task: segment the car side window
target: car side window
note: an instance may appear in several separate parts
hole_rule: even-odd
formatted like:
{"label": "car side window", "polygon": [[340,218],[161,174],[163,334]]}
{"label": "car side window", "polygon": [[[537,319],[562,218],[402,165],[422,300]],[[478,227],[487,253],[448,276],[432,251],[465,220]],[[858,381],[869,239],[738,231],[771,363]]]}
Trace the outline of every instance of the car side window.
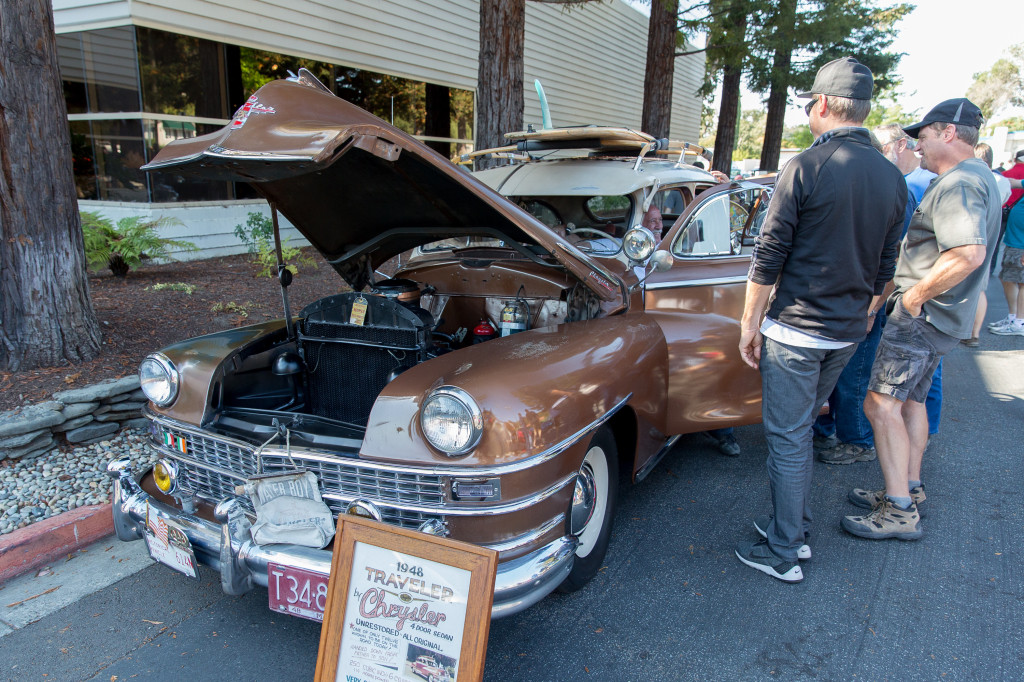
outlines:
{"label": "car side window", "polygon": [[[686,257],[698,257],[732,255],[739,254],[743,251],[742,232],[757,197],[757,192],[750,190],[739,190],[732,192],[719,194],[706,201],[688,220],[686,227],[677,237],[672,249],[674,255]],[[759,210],[761,222],[764,214]]]}

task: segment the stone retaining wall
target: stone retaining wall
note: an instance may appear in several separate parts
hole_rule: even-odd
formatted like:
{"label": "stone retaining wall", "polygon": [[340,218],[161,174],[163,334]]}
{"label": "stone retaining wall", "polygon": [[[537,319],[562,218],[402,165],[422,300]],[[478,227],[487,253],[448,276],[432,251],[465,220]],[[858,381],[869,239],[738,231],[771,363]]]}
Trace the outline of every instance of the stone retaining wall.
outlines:
{"label": "stone retaining wall", "polygon": [[49,401],[0,414],[0,460],[8,458],[29,458],[47,452],[63,442],[76,446],[92,444],[109,438],[123,428],[141,428],[149,422],[141,416],[141,409],[146,403],[138,375],[109,380],[85,387],[55,393]]}

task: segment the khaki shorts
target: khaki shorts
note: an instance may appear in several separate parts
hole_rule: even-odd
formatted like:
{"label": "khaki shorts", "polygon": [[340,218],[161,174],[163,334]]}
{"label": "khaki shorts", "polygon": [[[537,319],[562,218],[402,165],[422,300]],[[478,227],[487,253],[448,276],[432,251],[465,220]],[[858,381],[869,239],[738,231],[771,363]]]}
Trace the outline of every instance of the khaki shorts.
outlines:
{"label": "khaki shorts", "polygon": [[902,402],[909,400],[924,403],[930,389],[932,377],[941,358],[959,343],[959,339],[945,334],[926,321],[923,315],[912,317],[903,306],[901,296],[897,294],[890,301],[892,307],[879,343],[868,386],[869,390],[892,396]]}
{"label": "khaki shorts", "polygon": [[1001,281],[1011,283],[1024,284],[1024,265],[1021,264],[1021,260],[1024,255],[1024,249],[1022,249],[1005,246],[1003,251],[1003,255],[1000,272],[998,276]]}

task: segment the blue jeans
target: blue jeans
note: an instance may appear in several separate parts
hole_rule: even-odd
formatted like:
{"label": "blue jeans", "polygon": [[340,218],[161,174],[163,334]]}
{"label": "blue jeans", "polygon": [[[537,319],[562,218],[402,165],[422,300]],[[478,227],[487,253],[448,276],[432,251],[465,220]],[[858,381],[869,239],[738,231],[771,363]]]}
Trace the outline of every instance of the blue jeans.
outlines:
{"label": "blue jeans", "polygon": [[931,386],[925,403],[929,426],[929,435],[934,435],[938,433],[941,413],[942,397],[942,361],[941,358],[933,376]]}
{"label": "blue jeans", "polygon": [[[862,447],[874,447],[873,432],[869,421],[863,411],[863,405],[877,349],[886,318],[883,306],[876,317],[876,321],[866,338],[860,344],[840,376],[835,388],[829,397],[829,412],[817,418],[813,427],[814,435],[824,437],[835,435],[840,442],[857,444]],[[938,433],[942,399],[942,365],[940,361],[932,380],[932,384],[926,400],[930,436]]]}
{"label": "blue jeans", "polygon": [[805,543],[812,519],[809,503],[813,467],[812,425],[821,406],[832,391],[845,366],[857,349],[856,344],[834,350],[813,349],[786,345],[765,337],[761,358],[763,426],[769,449],[767,464],[772,496],[773,518],[767,529],[768,546],[776,555],[788,561],[796,561],[798,548]]}
{"label": "blue jeans", "polygon": [[834,389],[828,398],[829,412],[818,417],[814,424],[814,435],[826,437],[834,434],[840,442],[856,444],[863,447],[873,447],[873,432],[869,421],[863,411],[863,406],[875,356],[885,322],[884,307],[876,316],[875,323],[865,339],[860,343],[840,376]]}

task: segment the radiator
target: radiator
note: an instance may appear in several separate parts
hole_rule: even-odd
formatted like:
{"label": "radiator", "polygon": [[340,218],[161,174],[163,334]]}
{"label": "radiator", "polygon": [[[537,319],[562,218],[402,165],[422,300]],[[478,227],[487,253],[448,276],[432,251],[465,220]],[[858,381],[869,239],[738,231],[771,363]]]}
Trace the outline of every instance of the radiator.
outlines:
{"label": "radiator", "polygon": [[[311,412],[316,415],[365,427],[372,406],[393,371],[401,367],[410,367],[426,359],[431,318],[425,310],[409,307],[387,298],[368,294],[346,293],[320,300],[306,307],[300,314],[299,337],[300,349],[307,367],[307,385]],[[360,297],[366,300],[367,310],[363,326],[350,323],[352,305]]]}

